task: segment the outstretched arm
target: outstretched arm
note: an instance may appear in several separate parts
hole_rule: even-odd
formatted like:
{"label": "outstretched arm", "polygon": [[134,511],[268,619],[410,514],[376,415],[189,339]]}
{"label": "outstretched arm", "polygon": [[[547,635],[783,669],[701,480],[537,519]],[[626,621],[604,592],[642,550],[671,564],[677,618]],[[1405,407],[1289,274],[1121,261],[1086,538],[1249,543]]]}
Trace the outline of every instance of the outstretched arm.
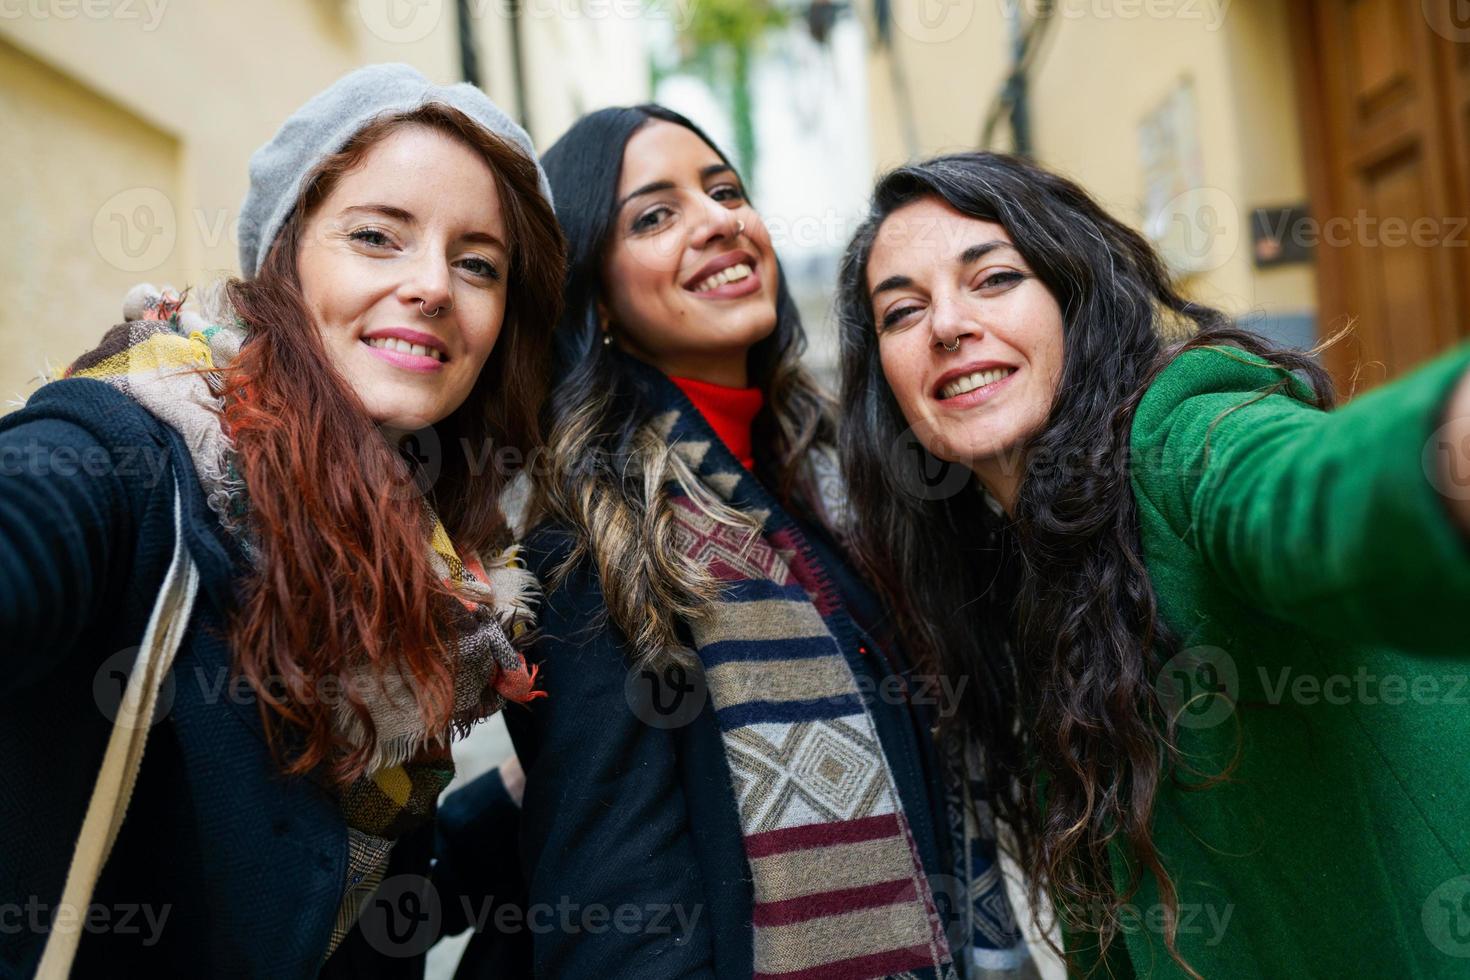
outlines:
{"label": "outstretched arm", "polygon": [[1284,391],[1290,375],[1238,350],[1208,348],[1186,352],[1161,374],[1142,401],[1134,424],[1134,478],[1142,506],[1155,508],[1227,587],[1269,614],[1341,640],[1448,654],[1466,652],[1463,609],[1470,596],[1470,550],[1464,530],[1470,483],[1470,461],[1463,456],[1437,459],[1446,417],[1460,406],[1470,350],[1461,350],[1399,381],[1359,397],[1338,411],[1321,412]]}
{"label": "outstretched arm", "polygon": [[[80,411],[54,411],[51,406],[77,407],[78,399],[60,398],[56,389],[94,382],[63,382],[39,393],[29,407],[0,420],[0,638],[0,648],[12,653],[0,674],[0,696],[21,689],[61,662],[98,611],[120,597],[135,545],[136,527],[133,494],[148,481],[148,461],[159,462],[162,450],[142,426],[119,425],[115,414],[110,425],[89,425],[86,410],[88,390],[81,388]],[[110,403],[105,395],[98,407]]]}

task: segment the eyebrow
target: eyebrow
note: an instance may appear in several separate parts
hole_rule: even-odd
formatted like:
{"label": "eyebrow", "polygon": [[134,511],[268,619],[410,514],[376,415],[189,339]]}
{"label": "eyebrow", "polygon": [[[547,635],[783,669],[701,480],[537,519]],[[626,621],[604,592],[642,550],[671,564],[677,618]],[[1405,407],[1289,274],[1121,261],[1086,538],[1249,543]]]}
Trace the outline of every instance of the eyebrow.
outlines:
{"label": "eyebrow", "polygon": [[[635,190],[620,200],[615,209],[615,213],[619,212],[630,202],[636,198],[673,189],[675,185],[673,181],[667,180],[662,180],[647,184]],[[733,169],[730,165],[723,163],[717,163],[706,166],[699,171],[702,182],[716,175],[727,172],[734,173]]]}
{"label": "eyebrow", "polygon": [[[391,205],[378,203],[361,204],[343,208],[342,215],[357,213],[378,214],[388,218],[410,224],[417,220],[410,211]],[[461,236],[462,241],[493,246],[509,251],[502,241],[492,233],[480,231],[472,231]]]}
{"label": "eyebrow", "polygon": [[[1014,244],[1000,240],[993,240],[985,243],[973,245],[965,249],[957,258],[957,265],[968,265],[999,249],[1009,248],[1014,250]],[[870,302],[882,292],[892,290],[902,289],[912,285],[913,281],[909,276],[895,275],[887,278],[878,284],[870,293]]]}
{"label": "eyebrow", "polygon": [[958,258],[958,264],[966,265],[976,261],[995,250],[1009,248],[1014,250],[1014,246],[1008,242],[1000,240],[993,240],[982,244],[973,245],[966,249]]}
{"label": "eyebrow", "polygon": [[406,222],[412,222],[416,220],[411,212],[391,205],[375,203],[355,205],[344,208],[341,213],[345,215],[359,212],[366,213],[380,214],[386,217]]}

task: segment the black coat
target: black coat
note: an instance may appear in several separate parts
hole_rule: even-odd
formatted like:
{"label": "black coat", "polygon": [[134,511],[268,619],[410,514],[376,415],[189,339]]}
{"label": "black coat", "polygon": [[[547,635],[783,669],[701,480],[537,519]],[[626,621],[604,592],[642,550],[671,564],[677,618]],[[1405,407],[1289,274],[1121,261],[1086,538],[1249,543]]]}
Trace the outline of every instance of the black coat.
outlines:
{"label": "black coat", "polygon": [[[208,507],[182,437],[111,386],[79,378],[42,387],[25,407],[0,421],[0,976],[30,976],[35,970],[112,725],[105,703],[115,703],[174,549],[173,485],[180,486],[185,540],[201,575],[200,592],[146,751],[127,819],[92,900],[96,930],[82,936],[74,976],[316,977],[346,882],[346,827],[337,801],[312,779],[282,777],[269,752],[255,704],[228,683],[231,659],[223,634],[241,560]],[[322,974],[410,976],[422,972],[422,957],[382,955],[355,929]],[[390,873],[427,874],[433,828],[426,827],[395,846]]]}
{"label": "black coat", "polygon": [[[544,602],[530,660],[539,666],[548,698],[507,708],[507,724],[528,777],[519,834],[523,891],[507,902],[481,900],[481,907],[504,913],[481,916],[458,977],[503,978],[506,963],[527,964],[537,977],[720,978],[747,980],[753,972],[752,889],[721,732],[708,699],[692,722],[667,729],[648,724],[628,706],[628,642],[607,618],[596,576],[584,561]],[[899,698],[871,697],[870,708],[928,875],[946,874],[947,842],[928,711]],[[885,626],[879,604],[826,537],[808,524],[802,530],[842,596],[859,642],[845,652],[855,672],[875,685],[909,670],[873,642]],[[527,539],[530,564],[544,582],[569,551],[566,532],[544,526]],[[457,793],[444,808],[472,809]]]}

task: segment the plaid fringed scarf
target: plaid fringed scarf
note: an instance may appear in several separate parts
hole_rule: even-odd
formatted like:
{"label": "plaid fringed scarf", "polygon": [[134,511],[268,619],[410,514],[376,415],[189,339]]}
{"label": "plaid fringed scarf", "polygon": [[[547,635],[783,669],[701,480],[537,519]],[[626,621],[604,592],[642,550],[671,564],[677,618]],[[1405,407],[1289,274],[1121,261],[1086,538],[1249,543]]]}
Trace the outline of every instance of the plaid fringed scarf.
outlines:
{"label": "plaid fringed scarf", "polygon": [[[670,482],[680,551],[718,579],[723,592],[708,614],[689,625],[722,735],[753,883],[754,967],[758,978],[955,978],[971,971],[970,934],[955,938],[936,903],[935,885],[924,869],[877,731],[843,649],[858,643],[856,627],[795,522],[724,447],[700,415],[671,383],[644,371],[641,386],[656,408],[649,432],[670,447],[709,492],[759,525],[759,534],[719,522]],[[941,884],[947,894],[957,882],[964,896],[944,895],[947,903],[983,904],[988,919],[1010,924],[995,939],[1026,959],[998,874],[982,860],[987,853],[994,864],[993,837],[988,851],[973,847]],[[814,453],[812,483],[831,485],[834,470],[830,456]]]}
{"label": "plaid fringed scarf", "polygon": [[[429,819],[455,771],[450,751],[451,739],[500,709],[507,700],[524,701],[541,696],[522,656],[507,636],[521,639],[532,623],[536,582],[513,548],[483,564],[471,556],[461,560],[442,524],[425,501],[424,530],[432,564],[460,601],[453,721],[448,731],[427,731],[414,700],[412,679],[397,675],[375,676],[363,667],[342,678],[362,700],[375,726],[369,773],[339,794],[350,837],[347,887],[328,955],[351,929],[360,908],[382,876],[394,840]],[[142,285],[130,292],[124,307],[125,322],[111,329],[98,347],[73,363],[64,376],[100,380],[122,391],[183,436],[210,506],[247,555],[255,554],[250,544],[248,491],[237,470],[231,441],[220,422],[222,379],[219,373],[239,353],[245,326],[221,305],[207,320],[183,307],[183,298]],[[339,732],[350,746],[363,747],[369,735],[344,697],[336,712]]]}

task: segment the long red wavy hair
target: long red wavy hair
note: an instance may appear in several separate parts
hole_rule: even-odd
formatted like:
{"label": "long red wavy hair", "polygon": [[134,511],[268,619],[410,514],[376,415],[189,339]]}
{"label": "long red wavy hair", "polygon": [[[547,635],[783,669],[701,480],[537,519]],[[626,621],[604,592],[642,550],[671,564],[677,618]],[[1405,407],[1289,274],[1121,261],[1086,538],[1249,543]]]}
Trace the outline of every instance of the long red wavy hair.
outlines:
{"label": "long red wavy hair", "polygon": [[[428,495],[461,555],[508,545],[510,535],[498,502],[505,477],[484,464],[489,447],[514,447],[527,455],[539,442],[538,412],[544,399],[552,328],[559,315],[566,247],[552,209],[539,192],[537,167],[521,152],[448,105],[431,104],[374,122],[316,169],[255,278],[230,281],[226,291],[249,336],[226,378],[223,420],[233,438],[249,496],[249,528],[258,553],[230,624],[236,669],[255,690],[263,722],[286,772],[300,775],[325,764],[331,778],[345,785],[366,772],[375,728],[363,703],[340,680],[349,667],[366,667],[377,677],[396,671],[410,681],[419,712],[429,731],[446,731],[452,719],[456,604],[430,567],[420,495],[403,492],[406,468],[342,378],[329,365],[320,336],[303,300],[297,268],[298,247],[309,216],[343,176],[360,164],[370,149],[401,126],[427,126],[459,140],[481,155],[495,176],[512,248],[505,321],[493,352],[465,403],[435,429],[442,458]],[[334,699],[344,696],[366,728],[369,740],[357,748],[344,743],[333,724]]]}

